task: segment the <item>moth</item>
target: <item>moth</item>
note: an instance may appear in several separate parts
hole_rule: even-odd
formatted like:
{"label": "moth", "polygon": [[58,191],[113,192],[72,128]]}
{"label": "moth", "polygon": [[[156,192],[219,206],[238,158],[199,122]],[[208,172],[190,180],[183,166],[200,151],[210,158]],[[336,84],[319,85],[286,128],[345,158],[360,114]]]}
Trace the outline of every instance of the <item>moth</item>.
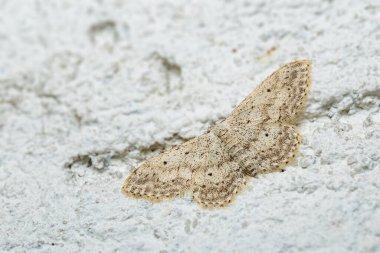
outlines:
{"label": "moth", "polygon": [[268,77],[247,97],[236,107],[228,117],[212,126],[207,133],[186,142],[144,162],[132,171],[122,187],[122,192],[131,197],[140,198],[155,202],[173,198],[191,192],[193,201],[206,208],[223,207],[229,205],[243,188],[249,178],[260,174],[284,170],[284,166],[294,159],[302,139],[295,125],[299,113],[304,109],[311,86],[311,62],[307,60],[298,60],[289,63],[279,68]]}

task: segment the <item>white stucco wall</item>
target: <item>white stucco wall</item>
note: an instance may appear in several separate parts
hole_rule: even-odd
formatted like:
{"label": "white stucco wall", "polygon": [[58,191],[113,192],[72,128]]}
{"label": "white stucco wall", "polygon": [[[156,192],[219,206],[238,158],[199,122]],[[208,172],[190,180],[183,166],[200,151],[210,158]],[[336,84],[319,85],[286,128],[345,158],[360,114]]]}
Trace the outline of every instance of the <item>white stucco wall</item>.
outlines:
{"label": "white stucco wall", "polygon": [[[296,1],[292,0],[276,1],[117,1],[19,1],[1,0],[0,8],[0,251],[19,252],[322,252],[380,252],[380,3],[376,1]],[[187,197],[157,204],[126,198],[120,193],[120,187],[132,168],[169,145],[182,142],[203,132],[214,122],[225,116],[267,76],[280,65],[299,58],[310,58],[313,63],[313,87],[305,114],[299,124],[304,140],[297,162],[283,173],[270,174],[253,179],[231,207],[212,211],[201,209]]]}

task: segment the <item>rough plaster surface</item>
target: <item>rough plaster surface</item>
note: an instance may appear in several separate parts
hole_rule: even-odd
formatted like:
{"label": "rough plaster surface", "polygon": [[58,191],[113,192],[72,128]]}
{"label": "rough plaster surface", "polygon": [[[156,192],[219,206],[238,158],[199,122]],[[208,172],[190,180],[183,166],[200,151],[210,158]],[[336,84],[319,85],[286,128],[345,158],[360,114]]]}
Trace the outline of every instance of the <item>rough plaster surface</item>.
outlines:
{"label": "rough plaster surface", "polygon": [[[21,252],[323,252],[380,252],[380,3],[376,1],[263,1],[74,1],[22,1],[0,0],[0,251]],[[254,179],[231,207],[212,211],[200,209],[188,197],[158,204],[126,198],[119,193],[122,183],[133,167],[170,145],[180,143],[203,132],[214,122],[224,116],[268,75],[280,65],[297,58],[310,58],[314,66],[313,88],[304,117],[299,123],[304,139],[297,162],[285,172],[266,175]]]}

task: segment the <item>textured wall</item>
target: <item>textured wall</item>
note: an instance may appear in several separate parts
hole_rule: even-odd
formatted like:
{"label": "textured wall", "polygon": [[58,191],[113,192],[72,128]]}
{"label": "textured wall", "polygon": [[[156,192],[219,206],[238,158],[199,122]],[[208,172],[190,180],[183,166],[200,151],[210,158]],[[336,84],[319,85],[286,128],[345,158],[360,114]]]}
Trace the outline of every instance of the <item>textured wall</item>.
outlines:
{"label": "textured wall", "polygon": [[[27,252],[211,252],[380,252],[380,5],[378,1],[214,1],[78,1],[72,0],[42,1],[0,0],[0,251]],[[170,145],[180,143],[205,131],[212,123],[225,116],[268,75],[282,64],[301,57],[313,60],[313,88],[304,117],[298,124],[305,138],[297,162],[285,172],[265,175],[251,180],[248,187],[229,208],[213,211],[201,209],[187,197],[157,204],[126,198],[119,192],[122,183],[133,167]]]}

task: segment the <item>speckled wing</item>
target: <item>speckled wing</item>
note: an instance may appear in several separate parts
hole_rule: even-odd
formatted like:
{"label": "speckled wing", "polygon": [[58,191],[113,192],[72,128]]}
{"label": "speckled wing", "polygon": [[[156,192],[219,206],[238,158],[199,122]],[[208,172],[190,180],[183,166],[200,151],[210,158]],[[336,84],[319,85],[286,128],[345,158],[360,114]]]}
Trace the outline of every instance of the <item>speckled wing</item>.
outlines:
{"label": "speckled wing", "polygon": [[231,156],[225,151],[225,146],[219,138],[212,132],[208,134],[209,138],[209,152],[205,153],[205,164],[201,167],[194,171],[192,183],[193,200],[195,200],[200,206],[209,208],[216,207],[224,207],[231,203],[235,197],[242,189],[246,182],[246,178],[238,163],[231,161]]}
{"label": "speckled wing", "polygon": [[224,145],[226,151],[230,156],[232,161],[236,162],[240,167],[242,171],[245,175],[254,176],[260,173],[266,173],[280,170],[293,159],[301,142],[301,137],[294,126],[281,123],[275,123],[273,124],[262,124],[260,125],[250,124],[244,127],[236,126],[231,126],[226,124],[222,124],[214,128],[211,132],[215,133]]}
{"label": "speckled wing", "polygon": [[202,154],[210,151],[207,150],[201,150],[200,148],[205,146],[207,136],[204,135],[193,139],[169,150],[159,155],[147,160],[138,167],[133,170],[126,180],[122,188],[123,193],[131,197],[142,198],[153,201],[159,201],[172,198],[182,194],[191,189],[192,174],[194,170],[205,164]]}
{"label": "speckled wing", "polygon": [[267,78],[244,100],[234,110],[227,118],[226,122],[233,125],[244,125],[252,123],[254,124],[282,122],[287,123],[292,123],[295,121],[297,114],[304,106],[311,87],[311,63],[307,60],[299,60],[290,63],[283,66],[273,73]]}
{"label": "speckled wing", "polygon": [[247,179],[240,167],[239,164],[233,161],[229,161],[215,166],[205,167],[197,171],[194,176],[193,193],[193,199],[201,206],[207,208],[224,207],[230,204],[246,184]]}
{"label": "speckled wing", "polygon": [[153,201],[160,201],[166,199],[170,199],[189,191],[193,191],[193,199],[200,205],[204,207],[214,207],[227,205],[240,190],[244,182],[244,176],[236,163],[228,161],[229,155],[225,153],[221,142],[214,134],[210,133],[193,139],[181,145],[161,154],[146,161],[133,171],[126,180],[122,188],[122,192],[129,196],[137,198],[142,198]]}

